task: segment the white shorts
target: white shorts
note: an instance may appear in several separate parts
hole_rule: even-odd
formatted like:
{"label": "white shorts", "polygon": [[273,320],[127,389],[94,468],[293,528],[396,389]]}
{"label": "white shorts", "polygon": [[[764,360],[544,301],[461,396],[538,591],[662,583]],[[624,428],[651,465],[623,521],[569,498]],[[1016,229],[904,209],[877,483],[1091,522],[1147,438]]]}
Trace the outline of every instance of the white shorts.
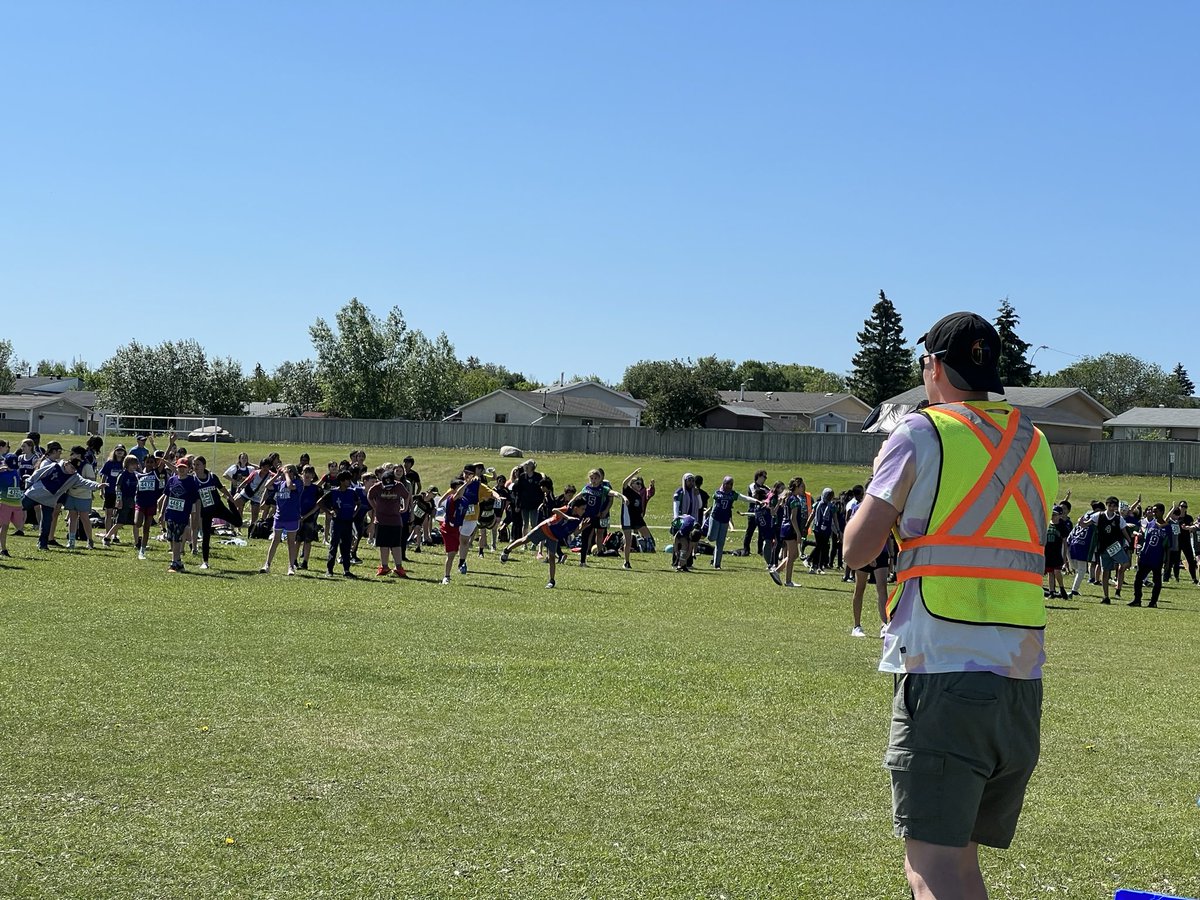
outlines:
{"label": "white shorts", "polygon": [[469,537],[476,529],[478,525],[478,520],[469,520],[462,523],[460,527],[460,535],[464,538]]}

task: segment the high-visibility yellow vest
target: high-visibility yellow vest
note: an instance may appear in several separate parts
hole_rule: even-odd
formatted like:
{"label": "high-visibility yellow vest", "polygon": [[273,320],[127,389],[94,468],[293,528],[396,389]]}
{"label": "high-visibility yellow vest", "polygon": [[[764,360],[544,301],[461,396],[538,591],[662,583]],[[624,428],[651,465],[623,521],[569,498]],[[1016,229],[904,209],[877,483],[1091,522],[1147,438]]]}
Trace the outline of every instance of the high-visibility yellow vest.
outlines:
{"label": "high-visibility yellow vest", "polygon": [[942,447],[937,489],[927,534],[902,541],[897,560],[897,588],[889,602],[889,616],[899,600],[904,582],[920,578],[919,589],[927,611],[935,617],[967,624],[1044,628],[1046,621],[1042,583],[1045,565],[1044,547],[1049,511],[1058,487],[1058,473],[1045,436],[1020,412],[1004,402],[975,401],[931,406],[923,411],[935,427]]}

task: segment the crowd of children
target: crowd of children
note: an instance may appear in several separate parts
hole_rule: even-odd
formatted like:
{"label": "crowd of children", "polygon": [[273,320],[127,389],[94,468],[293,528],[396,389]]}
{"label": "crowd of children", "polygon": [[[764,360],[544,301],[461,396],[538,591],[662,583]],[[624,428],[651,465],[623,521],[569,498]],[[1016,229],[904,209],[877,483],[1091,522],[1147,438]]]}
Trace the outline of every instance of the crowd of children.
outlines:
{"label": "crowd of children", "polygon": [[[548,589],[555,587],[559,566],[577,552],[579,567],[595,556],[622,556],[622,569],[633,569],[632,555],[658,549],[645,515],[657,487],[635,468],[616,489],[599,467],[588,472],[582,491],[567,483],[560,493],[530,459],[505,475],[480,463],[468,464],[444,491],[423,486],[413,458],[368,468],[365,450],[356,450],[319,473],[305,453],[292,465],[273,453],[253,465],[244,453],[220,475],[209,469],[204,455],[187,453],[171,433],[167,448],[158,450],[151,435],[138,434],[133,449],[119,443],[102,459],[104,439],[96,435],[67,450],[55,440],[42,447],[39,434],[31,433],[15,448],[0,438],[0,556],[8,556],[8,535],[36,527],[39,550],[61,546],[55,538],[65,509],[67,547],[95,547],[97,530],[104,547],[120,545],[126,525],[137,557],[143,560],[154,537],[170,545],[169,572],[184,572],[187,548],[209,569],[214,534],[236,535],[241,528],[268,543],[260,572],[269,574],[281,547],[286,549],[288,576],[309,568],[314,544],[325,557],[325,575],[353,578],[363,540],[380,555],[376,576],[406,578],[407,553],[438,545],[445,556],[442,583],[449,585],[453,571],[467,576],[469,551],[496,551],[503,540],[502,564],[522,547],[549,563]],[[838,493],[826,486],[815,501],[801,476],[768,484],[766,469],[759,469],[743,494],[728,475],[710,496],[701,475],[685,472],[671,499],[671,565],[676,572],[689,572],[703,555],[719,571],[726,556],[751,556],[752,545],[775,584],[795,588],[798,564],[814,575],[841,569],[843,582],[853,582],[853,636],[863,636],[862,607],[867,586],[874,583],[880,621],[886,621],[887,582],[894,577],[896,546],[892,540],[869,566],[853,572],[842,565],[841,536],[864,496],[863,484]],[[1142,605],[1142,586],[1151,585],[1150,608],[1158,605],[1163,583],[1180,577],[1184,562],[1194,585],[1198,581],[1194,537],[1197,527],[1184,500],[1173,505],[1092,501],[1090,510],[1073,522],[1069,493],[1054,506],[1045,544],[1046,599],[1079,597],[1083,578],[1102,589],[1102,603],[1111,603],[1110,589],[1118,598],[1132,569],[1134,607]],[[726,550],[735,515],[747,519],[741,549]],[[611,526],[614,505],[620,516],[619,529]],[[1069,590],[1063,574],[1074,576]]]}

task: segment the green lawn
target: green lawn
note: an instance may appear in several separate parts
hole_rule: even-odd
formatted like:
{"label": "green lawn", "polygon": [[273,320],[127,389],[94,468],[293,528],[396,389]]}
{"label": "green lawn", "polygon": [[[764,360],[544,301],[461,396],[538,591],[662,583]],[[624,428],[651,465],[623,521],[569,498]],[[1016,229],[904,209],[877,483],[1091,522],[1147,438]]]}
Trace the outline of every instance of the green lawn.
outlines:
{"label": "green lawn", "polygon": [[[554,591],[545,590],[545,566],[522,554],[503,567],[492,554],[443,588],[440,556],[417,554],[408,583],[256,575],[265,545],[219,549],[214,572],[167,575],[165,543],[139,564],[130,548],[38,554],[31,538],[9,538],[14,557],[1,567],[0,617],[7,648],[0,665],[0,896],[810,897],[908,897],[901,870],[902,844],[891,837],[888,779],[881,766],[892,680],[876,671],[879,641],[849,639],[849,593],[836,575],[801,578],[798,591],[775,588],[752,559],[729,559],[723,572],[671,573],[666,556],[636,557],[633,573],[607,558],[584,570],[566,565]],[[1122,885],[1200,896],[1200,687],[1200,588],[1167,587],[1162,610],[1097,606],[1095,594],[1050,610],[1043,753],[1014,849],[984,856],[993,898],[1107,898]],[[672,489],[685,469],[704,473],[711,489],[727,471],[742,485],[756,464],[650,460],[645,472]],[[499,465],[494,452],[421,449],[414,453],[426,482],[444,483],[455,465],[477,458]],[[1113,493],[1165,498],[1165,481],[1069,479],[1076,499]],[[540,468],[579,485],[595,458],[539,454]],[[801,466],[812,490],[862,481],[865,472]],[[637,462],[600,459],[616,482]],[[1196,482],[1176,482],[1177,494],[1200,500]],[[370,463],[404,455],[371,448]],[[669,494],[649,507],[664,522]]]}

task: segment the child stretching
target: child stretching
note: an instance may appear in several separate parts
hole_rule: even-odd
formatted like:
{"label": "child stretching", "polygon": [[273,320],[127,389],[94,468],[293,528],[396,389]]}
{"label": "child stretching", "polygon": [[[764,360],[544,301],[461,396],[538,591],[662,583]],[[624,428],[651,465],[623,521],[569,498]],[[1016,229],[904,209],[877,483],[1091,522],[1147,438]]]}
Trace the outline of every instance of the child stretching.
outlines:
{"label": "child stretching", "polygon": [[671,527],[671,531],[674,536],[674,547],[675,571],[680,572],[691,571],[696,545],[699,541],[701,529],[699,523],[695,517],[688,513],[673,520]]}
{"label": "child stretching", "polygon": [[439,527],[445,553],[445,571],[441,584],[446,585],[450,584],[450,575],[454,559],[458,554],[460,547],[460,528],[465,510],[459,495],[466,482],[460,478],[455,478],[450,483],[450,488],[443,498],[441,523]]}
{"label": "child stretching", "polygon": [[315,467],[306,464],[301,471],[302,482],[300,508],[301,515],[297,540],[300,545],[299,560],[299,569],[308,570],[312,544],[318,537],[318,529],[317,518],[320,512],[323,489],[318,483]]}
{"label": "child stretching", "polygon": [[170,573],[184,573],[182,554],[186,531],[191,524],[194,533],[199,529],[200,521],[196,503],[200,498],[197,481],[190,473],[190,460],[184,455],[175,462],[176,474],[167,480],[158,508],[159,517],[164,523],[171,549],[172,560],[168,567]]}
{"label": "child stretching", "polygon": [[520,546],[527,544],[544,544],[547,548],[550,570],[547,588],[554,588],[559,547],[565,545],[571,534],[580,526],[587,504],[587,499],[581,495],[573,500],[570,505],[555,509],[550,517],[539,523],[524,536],[514,541],[504,548],[500,557],[500,563],[508,562],[510,551]]}
{"label": "child stretching", "polygon": [[268,575],[275,553],[280,543],[286,540],[288,553],[288,575],[296,575],[297,553],[297,532],[299,527],[301,494],[298,473],[295,465],[287,465],[273,482],[275,493],[275,508],[272,539],[268,551],[266,561],[260,572]]}

